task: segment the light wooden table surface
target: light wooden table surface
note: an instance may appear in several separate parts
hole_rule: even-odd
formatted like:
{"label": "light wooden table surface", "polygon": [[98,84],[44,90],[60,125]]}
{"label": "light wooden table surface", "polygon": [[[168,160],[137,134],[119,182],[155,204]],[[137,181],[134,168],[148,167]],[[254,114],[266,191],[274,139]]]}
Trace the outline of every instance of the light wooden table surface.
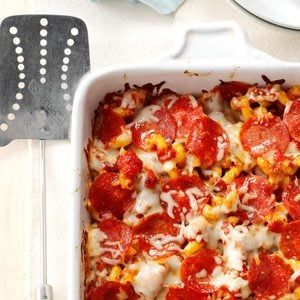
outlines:
{"label": "light wooden table surface", "polygon": [[[300,61],[300,32],[294,32],[267,25],[240,11],[224,0],[186,0],[185,4],[172,16],[163,16],[143,5],[132,5],[120,0],[100,0],[93,2],[86,0],[0,0],[0,18],[15,14],[36,13],[48,13],[72,15],[82,18],[87,24],[89,30],[92,70],[106,65],[144,60],[160,54],[171,46],[176,32],[184,23],[195,21],[213,21],[229,19],[236,21],[247,31],[252,45],[278,58],[293,61]],[[39,252],[38,243],[39,239],[38,182],[38,143],[33,141],[18,140],[0,149],[0,300],[34,299],[34,289],[39,277]],[[55,300],[66,300],[67,250],[67,227],[68,203],[71,193],[70,184],[70,141],[52,141],[47,143],[47,173],[49,268],[49,282],[54,288]]]}

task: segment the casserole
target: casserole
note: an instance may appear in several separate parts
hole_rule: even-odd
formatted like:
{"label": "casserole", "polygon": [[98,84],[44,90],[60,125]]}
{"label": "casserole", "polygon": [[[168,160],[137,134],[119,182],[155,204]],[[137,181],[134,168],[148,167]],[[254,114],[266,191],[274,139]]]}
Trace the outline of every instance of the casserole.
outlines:
{"label": "casserole", "polygon": [[81,83],[75,95],[71,134],[73,155],[74,179],[73,185],[74,191],[71,204],[70,233],[70,281],[68,293],[69,299],[82,299],[83,291],[82,286],[84,273],[81,262],[81,253],[82,231],[84,226],[90,222],[82,200],[86,197],[87,167],[84,149],[91,134],[91,122],[99,101],[107,92],[120,90],[125,83],[141,85],[147,82],[155,82],[166,81],[166,87],[175,90],[179,93],[199,94],[204,89],[209,89],[216,85],[219,79],[262,83],[261,74],[265,74],[272,79],[285,78],[289,85],[295,84],[300,73],[300,64],[281,62],[249,46],[245,34],[235,23],[225,22],[212,24],[195,24],[185,29],[179,38],[171,54],[161,56],[155,60],[139,65],[130,65],[104,69],[86,76]]}

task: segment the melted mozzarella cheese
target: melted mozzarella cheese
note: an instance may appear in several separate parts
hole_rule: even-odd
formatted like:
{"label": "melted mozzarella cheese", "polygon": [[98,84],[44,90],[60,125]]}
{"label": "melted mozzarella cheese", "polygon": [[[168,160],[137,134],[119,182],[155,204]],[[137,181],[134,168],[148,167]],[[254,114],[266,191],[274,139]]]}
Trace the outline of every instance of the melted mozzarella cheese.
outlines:
{"label": "melted mozzarella cheese", "polygon": [[194,96],[190,95],[189,94],[189,98],[193,108],[194,108],[198,107],[198,103]]}
{"label": "melted mozzarella cheese", "polygon": [[146,174],[142,173],[140,177],[136,199],[135,204],[131,209],[124,214],[124,218],[123,220],[127,225],[131,226],[135,225],[140,221],[135,214],[141,214],[147,216],[156,213],[162,213],[163,209],[160,204],[159,192],[156,188],[150,189],[145,186]]}
{"label": "melted mozzarella cheese", "polygon": [[192,174],[195,167],[198,167],[200,164],[198,159],[195,155],[188,153],[187,152],[186,158],[185,171],[190,174]]}
{"label": "melted mozzarella cheese", "polygon": [[[236,123],[234,124],[228,121],[222,112],[218,111],[215,111],[209,114],[210,119],[211,118],[219,124],[225,131],[229,139],[230,145],[230,152],[233,156],[232,158],[234,162],[236,156],[236,158],[237,158],[244,163],[244,166],[246,170],[250,165],[252,165],[254,161],[251,157],[248,152],[244,151],[242,145],[241,146],[239,135],[242,124],[240,121],[240,123]],[[220,158],[221,156],[222,152],[221,154],[220,152]]]}
{"label": "melted mozzarella cheese", "polygon": [[247,97],[252,100],[258,102],[264,101],[273,102],[277,101],[279,97],[280,87],[280,85],[278,84],[274,84],[271,89],[265,88],[260,87],[262,88],[255,87],[249,88],[247,93],[246,96]]}
{"label": "melted mozzarella cheese", "polygon": [[[226,287],[227,287],[229,291],[234,292],[232,291],[237,291],[247,286],[248,285],[248,281],[240,277],[239,277],[237,272],[228,270],[224,273],[218,265],[212,273],[212,279],[211,277],[210,284],[211,284],[217,288]],[[219,270],[215,271],[217,268]]]}
{"label": "melted mozzarella cheese", "polygon": [[191,209],[195,211],[199,210],[198,209],[198,203],[196,197],[203,197],[204,195],[202,191],[198,188],[196,187],[192,187],[194,188],[190,188],[185,191],[185,194],[188,196]]}
{"label": "melted mozzarella cheese", "polygon": [[165,264],[167,265],[168,269],[168,273],[164,281],[164,287],[168,287],[174,285],[178,285],[182,283],[180,276],[180,274],[181,260],[179,256],[174,255],[169,257],[165,260]]}
{"label": "melted mozzarella cheese", "polygon": [[174,218],[174,215],[173,211],[175,207],[178,207],[178,205],[173,199],[172,195],[177,194],[177,191],[173,190],[166,192],[162,192],[160,195],[160,199],[167,204],[167,214],[172,218]]}
{"label": "melted mozzarella cheese", "polygon": [[286,155],[284,156],[290,157],[294,157],[300,154],[300,150],[297,147],[296,143],[292,141],[288,144],[288,148],[286,150],[284,154]]}
{"label": "melted mozzarella cheese", "polygon": [[88,241],[87,246],[89,255],[92,257],[100,256],[102,252],[102,250],[100,246],[100,242],[102,242],[107,239],[107,237],[99,228],[95,227],[88,230]]}
{"label": "melted mozzarella cheese", "polygon": [[141,159],[143,163],[144,167],[149,168],[147,169],[152,169],[155,173],[160,174],[164,173],[164,171],[162,165],[159,160],[156,152],[148,152],[138,149],[135,152],[139,159]]}
{"label": "melted mozzarella cheese", "polygon": [[145,263],[143,262],[137,265],[138,272],[134,279],[133,283],[133,287],[136,293],[145,296],[146,300],[151,300],[155,298],[155,297],[159,292],[163,286],[164,280],[168,272],[165,266],[152,262]]}
{"label": "melted mozzarella cheese", "polygon": [[214,224],[207,223],[202,229],[202,234],[203,238],[207,243],[209,248],[217,249],[219,241],[221,241],[223,245],[223,254],[226,259],[228,268],[238,271],[243,271],[243,263],[247,258],[249,252],[255,253],[259,248],[263,247],[266,249],[270,249],[274,247],[278,247],[279,234],[273,233],[268,231],[267,227],[260,225],[249,225],[251,226],[240,225],[234,226],[230,225],[224,226],[223,221],[219,221]]}
{"label": "melted mozzarella cheese", "polygon": [[99,139],[95,139],[90,143],[89,147],[88,158],[89,168],[99,173],[103,168],[104,164],[103,162],[106,161],[108,164],[112,165],[116,163],[117,157],[119,153],[119,150],[111,149],[105,149],[103,144]]}
{"label": "melted mozzarella cheese", "polygon": [[[120,262],[120,258],[123,251],[122,244],[118,241],[115,242],[107,241],[107,237],[99,228],[95,227],[88,229],[88,240],[87,247],[90,258],[91,257],[103,256],[100,259],[104,262],[111,265],[114,265]],[[106,253],[110,253],[111,254],[111,258],[106,257],[101,255]]]}
{"label": "melted mozzarella cheese", "polygon": [[205,232],[206,229],[209,224],[203,216],[198,215],[194,216],[190,216],[188,215],[187,217],[188,225],[185,226],[183,230],[183,235],[188,239],[196,239],[197,235],[201,232]]}
{"label": "melted mozzarella cheese", "polygon": [[141,110],[139,112],[134,119],[134,122],[140,122],[138,123],[147,122],[158,122],[158,118],[154,115],[157,111],[161,110],[161,107],[157,105],[150,105],[145,107]]}
{"label": "melted mozzarella cheese", "polygon": [[140,179],[140,183],[138,189],[139,191],[136,198],[136,202],[134,207],[134,211],[139,214],[148,215],[155,213],[159,213],[163,212],[163,210],[160,204],[159,195],[158,191],[155,189],[150,189],[145,186],[146,175],[144,174],[143,173]]}
{"label": "melted mozzarella cheese", "polygon": [[210,97],[209,95],[206,100],[204,105],[206,110],[207,114],[215,112],[218,112],[223,110],[223,105],[224,101],[221,98],[219,94],[220,93],[210,93]]}
{"label": "melted mozzarella cheese", "polygon": [[130,92],[125,92],[123,96],[121,104],[121,108],[125,108],[132,109],[136,108],[136,104],[133,98],[132,97],[132,93]]}
{"label": "melted mozzarella cheese", "polygon": [[136,199],[135,210],[138,214],[148,215],[150,214],[163,212],[163,210],[160,204],[158,192],[154,190],[144,187],[138,194]]}
{"label": "melted mozzarella cheese", "polygon": [[299,276],[300,278],[300,270],[296,270],[292,275],[290,279],[291,282],[294,282]]}

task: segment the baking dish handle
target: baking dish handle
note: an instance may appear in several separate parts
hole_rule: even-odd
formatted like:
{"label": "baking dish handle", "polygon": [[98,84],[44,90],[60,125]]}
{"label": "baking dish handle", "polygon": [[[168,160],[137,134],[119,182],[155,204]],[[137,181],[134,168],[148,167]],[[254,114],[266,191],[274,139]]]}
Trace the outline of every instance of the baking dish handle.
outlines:
{"label": "baking dish handle", "polygon": [[199,60],[203,59],[246,58],[277,62],[279,63],[280,61],[259,50],[255,49],[249,44],[247,35],[241,28],[240,26],[233,22],[229,21],[221,21],[223,22],[200,23],[189,24],[183,28],[176,41],[171,52],[167,54],[164,58],[168,58],[172,60]]}

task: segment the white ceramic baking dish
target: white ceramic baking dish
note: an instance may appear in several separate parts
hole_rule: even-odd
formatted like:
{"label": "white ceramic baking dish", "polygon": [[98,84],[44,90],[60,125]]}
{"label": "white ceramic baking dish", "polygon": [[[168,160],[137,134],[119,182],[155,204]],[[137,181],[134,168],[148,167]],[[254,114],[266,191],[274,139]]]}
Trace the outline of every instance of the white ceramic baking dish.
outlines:
{"label": "white ceramic baking dish", "polygon": [[136,65],[133,64],[101,69],[90,73],[82,80],[75,95],[73,111],[71,136],[73,159],[73,191],[70,210],[70,253],[68,299],[73,300],[83,299],[83,273],[81,257],[81,245],[83,229],[89,218],[83,203],[86,194],[87,168],[84,149],[91,134],[91,122],[97,105],[107,92],[121,90],[126,82],[131,84],[158,83],[166,80],[165,86],[179,93],[186,93],[199,94],[202,89],[209,89],[218,84],[219,80],[238,80],[252,83],[256,82],[262,83],[261,75],[265,73],[271,80],[285,78],[288,85],[294,84],[300,81],[300,64],[280,61],[250,46],[244,32],[233,22],[219,22],[217,23],[203,23],[193,24],[183,29],[170,53],[161,56],[151,61]]}

